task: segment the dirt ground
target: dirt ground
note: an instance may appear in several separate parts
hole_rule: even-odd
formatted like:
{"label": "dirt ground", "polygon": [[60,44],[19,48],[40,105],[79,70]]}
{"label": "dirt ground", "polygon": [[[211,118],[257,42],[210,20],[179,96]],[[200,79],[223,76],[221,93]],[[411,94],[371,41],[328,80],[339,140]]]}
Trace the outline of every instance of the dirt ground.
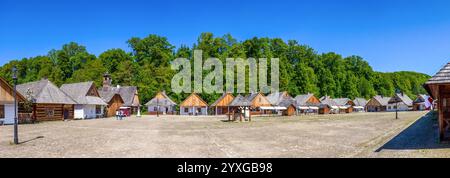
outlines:
{"label": "dirt ground", "polygon": [[13,126],[0,126],[0,157],[197,157],[308,157],[450,157],[450,148],[445,145],[437,144],[436,137],[436,121],[430,116],[424,116],[427,112],[400,112],[400,119],[395,120],[395,113],[358,113],[335,115],[300,116],[290,117],[254,117],[252,122],[226,122],[226,116],[191,117],[165,116],[158,118],[152,116],[134,117],[119,121],[112,118],[104,119],[61,122],[46,122],[35,124],[19,126],[19,138],[22,143],[18,145],[11,145],[13,130]]}

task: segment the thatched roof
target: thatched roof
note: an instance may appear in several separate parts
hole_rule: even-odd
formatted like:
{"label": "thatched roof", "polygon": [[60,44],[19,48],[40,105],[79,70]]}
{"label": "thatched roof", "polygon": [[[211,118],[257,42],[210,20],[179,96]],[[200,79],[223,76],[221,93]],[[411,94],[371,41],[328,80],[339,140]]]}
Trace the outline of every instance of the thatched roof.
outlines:
{"label": "thatched roof", "polygon": [[[177,104],[167,96],[165,92],[164,91],[157,94],[157,95],[144,105],[149,106],[176,106]],[[157,98],[158,94],[160,94],[164,97],[162,98]]]}
{"label": "thatched roof", "polygon": [[42,80],[34,82],[27,83],[19,85],[17,85],[17,90],[21,95],[26,96],[29,91],[33,99],[33,103],[57,104],[76,104],[76,102],[68,95],[64,92],[62,91],[56,86],[53,83],[46,79],[42,79]]}
{"label": "thatched roof", "polygon": [[237,96],[236,96],[233,100],[229,105],[229,106],[234,107],[247,106],[251,106],[251,101],[247,99],[248,98],[241,96],[243,95],[239,95]]}
{"label": "thatched roof", "polygon": [[88,96],[89,91],[92,89],[96,90],[94,83],[92,81],[86,82],[68,84],[64,84],[59,88],[68,95],[78,104],[99,105],[107,105],[107,103],[103,101],[100,97],[96,96]]}

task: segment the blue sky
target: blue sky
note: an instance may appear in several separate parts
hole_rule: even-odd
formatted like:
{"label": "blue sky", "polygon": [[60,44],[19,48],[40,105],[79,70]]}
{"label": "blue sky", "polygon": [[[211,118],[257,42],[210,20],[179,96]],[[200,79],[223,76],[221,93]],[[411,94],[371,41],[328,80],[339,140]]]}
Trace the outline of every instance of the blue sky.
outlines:
{"label": "blue sky", "polygon": [[239,40],[255,37],[280,37],[286,40],[293,39],[310,46],[320,52],[334,52],[344,55],[360,55],[377,71],[388,72],[405,70],[422,72],[432,75],[450,60],[450,1],[425,0],[421,1],[409,0],[310,0],[306,1],[294,0],[253,1],[233,0],[225,1],[213,0],[207,1],[193,0],[189,1],[161,0],[148,1],[126,0],[95,1],[91,0],[68,1],[34,0],[0,0],[0,66],[10,60],[46,54],[50,49],[57,49],[67,42],[74,41],[86,46],[88,51],[97,55],[110,48],[121,48],[130,51],[125,41],[132,37],[144,37],[151,33],[168,37],[171,43],[178,47],[182,44],[193,45],[201,32],[212,32],[217,35],[230,33]]}

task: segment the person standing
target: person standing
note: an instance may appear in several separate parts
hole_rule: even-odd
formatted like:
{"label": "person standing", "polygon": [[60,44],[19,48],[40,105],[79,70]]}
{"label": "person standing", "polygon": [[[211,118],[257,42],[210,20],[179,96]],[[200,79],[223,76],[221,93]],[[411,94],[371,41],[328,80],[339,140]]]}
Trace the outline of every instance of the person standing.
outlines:
{"label": "person standing", "polygon": [[116,109],[116,120],[119,120],[119,114],[120,114],[118,109],[117,111]]}

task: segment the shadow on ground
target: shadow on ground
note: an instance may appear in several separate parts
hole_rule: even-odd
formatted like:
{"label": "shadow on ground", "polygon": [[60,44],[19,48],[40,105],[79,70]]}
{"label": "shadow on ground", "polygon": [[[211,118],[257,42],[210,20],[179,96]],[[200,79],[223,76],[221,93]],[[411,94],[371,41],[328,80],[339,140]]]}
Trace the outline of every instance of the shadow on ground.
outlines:
{"label": "shadow on ground", "polygon": [[438,125],[436,117],[437,117],[435,112],[429,112],[410,126],[404,130],[388,142],[374,152],[379,152],[383,150],[403,150],[426,149],[433,149],[450,148],[450,144],[444,143],[438,143]]}

